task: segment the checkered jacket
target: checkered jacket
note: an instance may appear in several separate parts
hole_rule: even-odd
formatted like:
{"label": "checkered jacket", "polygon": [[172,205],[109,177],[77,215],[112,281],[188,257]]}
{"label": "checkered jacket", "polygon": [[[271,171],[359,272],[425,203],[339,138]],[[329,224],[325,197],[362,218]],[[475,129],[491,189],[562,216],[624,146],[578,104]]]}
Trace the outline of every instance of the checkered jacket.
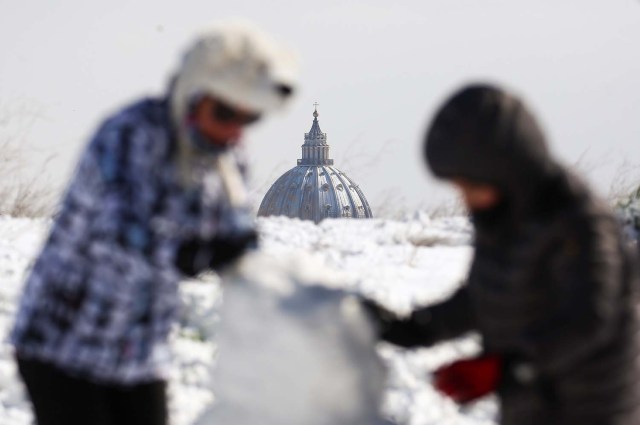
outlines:
{"label": "checkered jacket", "polygon": [[28,277],[11,338],[18,355],[50,363],[70,373],[96,381],[129,384],[166,378],[170,359],[167,339],[178,307],[177,284],[182,277],[174,265],[176,251],[181,241],[194,238],[210,238],[234,223],[232,217],[235,212],[227,205],[221,182],[211,165],[211,156],[204,152],[193,165],[194,185],[186,191],[181,183],[176,157],[177,147],[171,124],[168,102],[162,99],[146,99],[107,119],[88,146],[65,196],[60,213],[55,219],[49,236]]}

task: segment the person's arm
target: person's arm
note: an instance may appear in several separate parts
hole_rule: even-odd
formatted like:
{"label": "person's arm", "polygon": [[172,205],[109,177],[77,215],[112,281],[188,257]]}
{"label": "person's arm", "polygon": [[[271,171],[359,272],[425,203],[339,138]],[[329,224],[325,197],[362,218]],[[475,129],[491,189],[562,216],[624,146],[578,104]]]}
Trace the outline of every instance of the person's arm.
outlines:
{"label": "person's arm", "polygon": [[216,167],[212,172],[218,173],[222,180],[231,180],[222,184],[224,189],[219,194],[215,195],[220,203],[218,227],[216,234],[208,238],[195,237],[182,241],[177,250],[175,264],[184,275],[192,277],[208,269],[219,271],[243,255],[246,251],[257,247],[258,237],[255,227],[253,215],[250,213],[246,191],[247,171],[246,160],[242,150],[236,148],[220,153],[224,158],[217,157],[217,161],[212,161],[212,166]]}
{"label": "person's arm", "polygon": [[474,322],[466,286],[462,286],[448,299],[438,304],[418,309],[412,312],[410,316],[403,318],[369,300],[365,301],[365,307],[371,314],[378,325],[380,338],[395,345],[408,348],[422,346],[429,346],[441,341],[454,338],[473,330]]}
{"label": "person's arm", "polygon": [[579,217],[568,220],[563,224],[561,236],[556,245],[557,249],[549,261],[549,270],[552,276],[551,299],[545,320],[538,322],[525,333],[523,342],[527,356],[538,370],[550,372],[561,370],[591,354],[609,341],[616,333],[621,315],[626,313],[624,306],[628,284],[627,267],[615,220],[603,214],[598,217]]}

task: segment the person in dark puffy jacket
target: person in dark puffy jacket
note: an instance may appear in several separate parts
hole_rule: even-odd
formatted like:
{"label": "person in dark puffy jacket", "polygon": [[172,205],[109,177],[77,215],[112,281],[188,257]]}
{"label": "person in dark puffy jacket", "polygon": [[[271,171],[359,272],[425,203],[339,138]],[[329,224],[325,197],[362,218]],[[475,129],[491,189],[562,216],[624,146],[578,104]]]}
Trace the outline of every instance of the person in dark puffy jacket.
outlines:
{"label": "person in dark puffy jacket", "polygon": [[256,244],[257,237],[250,214],[244,183],[244,164],[238,143],[244,127],[264,114],[276,110],[289,101],[294,85],[295,64],[290,54],[260,31],[245,23],[222,23],[204,31],[188,49],[164,97],[143,99],[106,118],[84,152],[49,236],[28,277],[12,333],[19,370],[27,388],[38,425],[163,425],[167,423],[165,383],[170,373],[170,352],[167,338],[178,312],[177,282],[206,270],[220,270]]}
{"label": "person in dark puffy jacket", "polygon": [[400,317],[371,301],[364,302],[378,322],[382,339],[403,347],[427,346],[474,331],[480,332],[483,352],[476,358],[461,360],[438,370],[434,375],[434,384],[440,391],[462,404],[496,391],[500,404],[500,424],[507,425],[633,425],[640,423],[640,373],[637,301],[638,277],[616,220],[608,206],[588,189],[583,182],[552,158],[538,124],[520,99],[498,88],[488,85],[473,85],[456,92],[439,110],[426,135],[424,149],[426,161],[434,174],[453,183],[460,191],[469,211],[475,229],[474,256],[466,283],[444,302],[415,310],[407,317]]}

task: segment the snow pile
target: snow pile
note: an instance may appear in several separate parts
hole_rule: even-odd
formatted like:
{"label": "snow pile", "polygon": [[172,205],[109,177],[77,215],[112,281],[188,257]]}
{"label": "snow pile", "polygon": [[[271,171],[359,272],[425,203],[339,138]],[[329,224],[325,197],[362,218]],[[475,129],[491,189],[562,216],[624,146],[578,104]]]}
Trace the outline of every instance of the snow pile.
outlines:
{"label": "snow pile", "polygon": [[[373,220],[327,220],[319,224],[276,217],[260,219],[261,250],[274,258],[273,262],[287,263],[293,258],[301,258],[315,266],[290,265],[298,272],[296,279],[371,297],[390,308],[407,313],[411,307],[441,300],[458,286],[466,274],[471,254],[470,244],[471,228],[465,218],[446,218],[432,221],[423,214],[402,221]],[[378,351],[388,370],[383,406],[385,414],[402,423],[413,425],[458,424],[481,425],[495,424],[496,405],[492,398],[461,408],[436,393],[430,384],[430,371],[456,358],[472,355],[479,347],[473,336],[424,350],[403,351],[386,344],[379,344]],[[222,292],[217,275],[210,275],[198,282],[186,282],[181,286],[182,312],[173,336],[177,367],[170,383],[170,410],[173,425],[204,424],[197,421],[215,399],[211,386],[210,370],[217,356],[217,337],[225,339],[224,327],[217,325],[221,315]],[[0,218],[0,337],[4,338],[11,324],[26,267],[37,253],[49,223],[40,221]],[[31,414],[16,374],[9,346],[5,342],[0,347],[0,423],[8,425],[26,425],[31,423]],[[314,318],[318,323],[329,322],[326,328],[319,328],[317,332],[330,334],[332,317],[339,317],[338,311],[328,314],[332,307],[344,304],[336,298],[338,292],[317,290],[319,306],[327,299],[325,312],[316,317],[303,308],[298,311],[300,317]],[[291,371],[279,370],[283,377],[295,370],[306,377],[327,378],[325,373],[298,369],[306,367],[300,362],[294,362],[296,350],[302,349],[304,332],[298,332],[298,345],[292,345],[290,354],[283,352],[279,364],[291,364]],[[260,295],[260,303],[266,315],[282,293],[271,287],[272,292]],[[265,328],[261,343],[265,351],[278,345],[266,346],[268,334],[278,331]],[[236,294],[238,301],[249,295],[239,284]],[[278,407],[267,403],[261,407],[273,413]],[[238,331],[257,332],[248,325]],[[317,356],[329,356],[330,352],[318,350]],[[235,364],[231,362],[228,370],[240,365],[240,356]],[[227,395],[220,389],[221,405]],[[304,324],[286,323],[293,329]],[[217,379],[222,384],[226,378],[222,373]],[[277,384],[284,389],[287,384],[283,381]],[[258,350],[246,350],[247,356]],[[253,366],[246,366],[250,373]]]}
{"label": "snow pile", "polygon": [[32,418],[29,405],[24,396],[22,385],[18,383],[17,371],[13,360],[11,347],[5,343],[6,336],[11,328],[13,316],[15,312],[17,300],[20,295],[24,271],[29,263],[39,250],[43,236],[48,227],[49,222],[26,219],[12,219],[0,216],[0,365],[0,422],[4,425],[24,425],[31,424]]}
{"label": "snow pile", "polygon": [[305,257],[295,256],[278,259],[269,254],[255,253],[244,260],[237,273],[226,275],[222,320],[218,340],[220,351],[213,382],[219,403],[197,424],[242,425],[256,424],[271,425],[332,425],[337,424],[372,425],[384,423],[377,415],[381,402],[385,381],[384,366],[375,351],[375,339],[372,325],[356,298],[336,289],[319,286],[313,277],[322,276],[323,266]]}
{"label": "snow pile", "polygon": [[275,255],[293,252],[305,252],[321,258],[332,269],[343,271],[349,287],[370,297],[395,310],[407,312],[413,306],[441,299],[453,291],[466,275],[471,253],[469,245],[471,237],[471,228],[466,218],[458,217],[431,221],[426,215],[418,214],[413,218],[402,221],[373,219],[367,220],[326,220],[317,225],[307,221],[277,217],[259,220],[263,249]]}
{"label": "snow pile", "polygon": [[[413,307],[439,301],[454,291],[466,276],[472,252],[470,245],[472,230],[467,218],[457,217],[432,220],[426,215],[418,213],[413,217],[400,221],[374,219],[368,220],[326,220],[317,225],[307,221],[277,217],[260,219],[259,224],[262,236],[261,245],[265,251],[285,258],[293,253],[305,253],[315,257],[326,264],[327,268],[340,271],[343,287],[376,300],[389,308],[405,314]],[[487,399],[462,408],[439,394],[431,386],[430,372],[455,359],[472,355],[478,351],[478,341],[470,337],[458,341],[441,344],[430,349],[405,351],[386,344],[380,344],[379,353],[388,366],[387,392],[383,406],[384,413],[395,421],[411,425],[462,424],[484,425],[494,424],[497,410],[495,400]]]}

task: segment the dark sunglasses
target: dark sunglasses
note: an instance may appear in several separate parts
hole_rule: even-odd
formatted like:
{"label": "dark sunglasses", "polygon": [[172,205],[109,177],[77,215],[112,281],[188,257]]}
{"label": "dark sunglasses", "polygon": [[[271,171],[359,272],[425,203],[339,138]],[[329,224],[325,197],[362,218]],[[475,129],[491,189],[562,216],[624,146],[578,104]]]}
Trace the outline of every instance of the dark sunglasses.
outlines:
{"label": "dark sunglasses", "polygon": [[240,112],[227,104],[218,100],[215,100],[212,110],[212,114],[214,119],[222,123],[230,124],[231,123],[235,123],[244,126],[254,123],[260,119],[260,114],[251,114]]}

